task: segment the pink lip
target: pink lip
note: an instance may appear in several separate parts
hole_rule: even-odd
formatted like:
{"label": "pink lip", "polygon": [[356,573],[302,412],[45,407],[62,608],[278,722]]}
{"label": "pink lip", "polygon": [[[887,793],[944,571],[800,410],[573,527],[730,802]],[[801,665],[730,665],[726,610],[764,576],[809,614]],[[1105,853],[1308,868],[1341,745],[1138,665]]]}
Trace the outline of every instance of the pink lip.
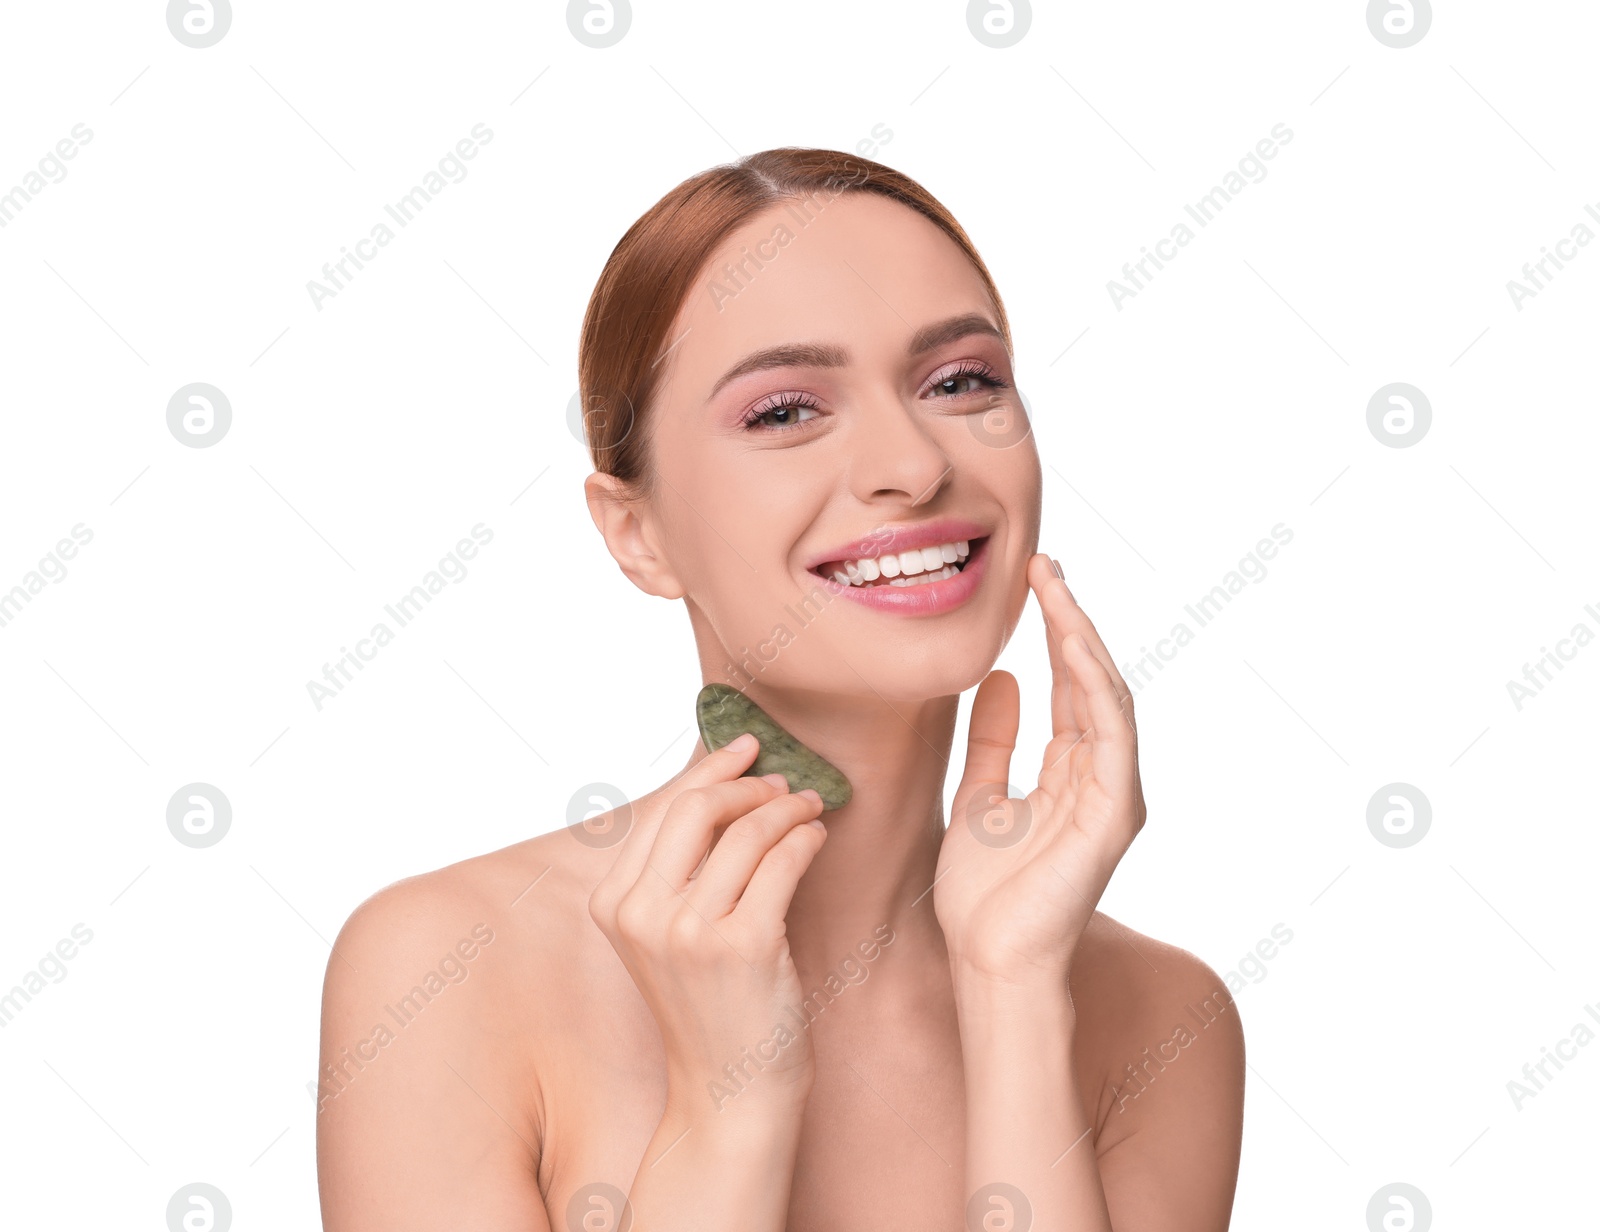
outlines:
{"label": "pink lip", "polygon": [[990,533],[989,529],[971,520],[944,518],[912,525],[880,528],[864,537],[817,556],[807,562],[806,568],[813,571],[824,565],[868,557],[872,558],[950,542],[983,538]]}
{"label": "pink lip", "polygon": [[[957,608],[974,594],[986,569],[989,542],[986,537],[972,544],[966,562],[955,576],[942,581],[901,587],[892,585],[866,586],[841,585],[828,577],[821,578],[822,584],[830,594],[841,595],[876,610],[909,616],[937,615]],[[927,544],[907,543],[905,550]],[[948,542],[949,538],[938,538],[931,543]],[[960,534],[955,539],[977,537]]]}

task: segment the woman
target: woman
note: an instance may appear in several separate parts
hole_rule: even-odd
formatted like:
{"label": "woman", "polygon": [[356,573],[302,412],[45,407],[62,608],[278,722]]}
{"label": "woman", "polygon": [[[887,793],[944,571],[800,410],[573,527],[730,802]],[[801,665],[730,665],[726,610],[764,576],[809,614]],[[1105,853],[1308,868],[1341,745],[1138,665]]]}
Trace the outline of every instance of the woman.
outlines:
{"label": "woman", "polygon": [[[359,906],[340,933],[325,984],[318,1146],[325,1226],[332,1232],[423,1228],[787,1232],[853,1229],[1225,1229],[1241,1137],[1244,1056],[1239,1020],[1219,977],[1191,954],[1134,933],[1094,910],[1115,866],[1144,821],[1131,697],[1099,635],[1038,543],[1042,472],[1014,381],[1008,324],[988,272],[957,222],[919,185],[883,165],[825,150],[771,150],[686,180],[636,222],[607,261],[584,320],[580,375],[595,471],[585,485],[591,516],[623,573],[646,593],[685,601],[705,682],[731,684],[850,781],[849,803],[825,811],[818,793],[748,774],[758,751],[749,737],[695,753],[671,781],[601,818],[389,886]],[[990,670],[1032,594],[1046,618],[1053,730],[1034,789],[1008,800],[1020,691],[1011,675]],[[947,827],[942,801],[960,694],[975,685],[966,763]]]}

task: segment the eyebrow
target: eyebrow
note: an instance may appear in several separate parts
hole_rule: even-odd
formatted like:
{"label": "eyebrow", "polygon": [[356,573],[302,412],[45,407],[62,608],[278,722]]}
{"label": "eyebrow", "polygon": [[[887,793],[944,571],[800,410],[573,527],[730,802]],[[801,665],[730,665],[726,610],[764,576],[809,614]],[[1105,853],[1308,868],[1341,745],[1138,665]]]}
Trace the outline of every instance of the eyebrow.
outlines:
{"label": "eyebrow", "polygon": [[[841,368],[848,365],[850,355],[844,347],[830,344],[784,344],[752,352],[728,369],[713,385],[710,396],[714,397],[728,383],[752,372],[785,367]],[[987,317],[978,313],[967,313],[924,326],[913,334],[907,349],[909,355],[920,355],[953,341],[973,335],[988,335],[1004,340],[1003,334]]]}

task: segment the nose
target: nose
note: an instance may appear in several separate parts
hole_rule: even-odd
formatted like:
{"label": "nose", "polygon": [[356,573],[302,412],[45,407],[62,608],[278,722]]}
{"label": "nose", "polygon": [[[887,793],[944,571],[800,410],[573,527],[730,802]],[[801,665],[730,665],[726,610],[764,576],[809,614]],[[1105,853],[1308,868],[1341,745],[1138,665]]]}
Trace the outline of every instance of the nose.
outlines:
{"label": "nose", "polygon": [[902,503],[911,509],[928,502],[948,483],[954,469],[951,459],[920,420],[915,409],[907,406],[898,393],[888,389],[862,399],[853,418],[850,445],[849,483],[855,496],[867,504]]}

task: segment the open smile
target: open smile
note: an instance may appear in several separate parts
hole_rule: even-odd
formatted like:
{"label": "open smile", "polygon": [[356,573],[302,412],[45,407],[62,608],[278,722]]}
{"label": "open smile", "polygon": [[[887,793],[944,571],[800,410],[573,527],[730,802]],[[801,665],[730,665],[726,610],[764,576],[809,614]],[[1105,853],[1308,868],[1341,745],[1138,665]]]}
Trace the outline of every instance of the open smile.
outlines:
{"label": "open smile", "polygon": [[830,594],[844,595],[871,608],[906,615],[935,615],[960,607],[976,590],[986,566],[988,535],[967,539],[954,539],[936,544],[883,555],[825,562],[810,569]]}

